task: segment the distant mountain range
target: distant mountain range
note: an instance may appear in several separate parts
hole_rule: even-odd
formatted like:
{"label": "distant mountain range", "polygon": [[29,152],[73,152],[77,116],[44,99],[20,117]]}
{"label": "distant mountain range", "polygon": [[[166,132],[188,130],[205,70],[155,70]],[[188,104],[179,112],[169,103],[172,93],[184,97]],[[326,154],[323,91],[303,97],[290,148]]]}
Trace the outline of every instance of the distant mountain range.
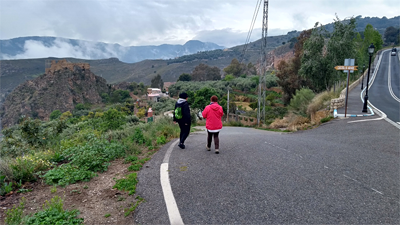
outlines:
{"label": "distant mountain range", "polygon": [[[7,40],[0,40],[0,61],[0,106],[10,92],[20,84],[44,74],[46,65],[52,60],[57,60],[65,58],[70,62],[82,62],[89,63],[93,73],[106,79],[108,83],[130,82],[134,81],[149,84],[153,77],[159,73],[164,81],[176,81],[181,73],[191,73],[196,66],[202,63],[222,69],[229,65],[233,58],[237,58],[245,63],[251,62],[256,65],[260,57],[260,51],[261,41],[250,42],[247,46],[242,45],[222,50],[223,47],[210,43],[205,43],[198,41],[190,41],[183,45],[168,45],[133,47],[125,47],[118,45],[111,45],[103,43],[91,42],[50,37],[27,37]],[[290,31],[286,35],[274,36],[268,36],[267,41],[268,59],[276,63],[281,58],[291,57],[293,49],[293,39],[299,35],[301,31]],[[363,31],[369,23],[382,34],[388,26],[399,27],[400,23],[400,16],[389,18],[366,17],[356,16],[357,31]],[[42,57],[32,57],[28,59],[18,59],[18,56],[34,54],[29,49],[43,50]],[[67,51],[75,52],[74,57],[60,56]],[[333,31],[333,24],[324,25],[328,31]],[[12,60],[4,60],[6,56],[14,56]],[[127,63],[130,54],[131,61],[139,61],[134,63]],[[246,47],[246,52],[242,51]],[[205,50],[215,48],[215,50]],[[180,57],[175,57],[180,53]]]}
{"label": "distant mountain range", "polygon": [[185,55],[194,54],[198,52],[220,49],[224,49],[224,47],[213,43],[194,40],[190,40],[183,45],[173,45],[165,44],[157,46],[131,46],[125,47],[118,44],[109,44],[101,42],[95,42],[55,37],[27,36],[29,37],[20,37],[7,40],[0,40],[0,59],[19,59],[38,58],[57,57],[59,58],[68,57],[84,59],[95,59],[118,58],[121,62],[131,63],[138,62],[147,59],[171,59]]}

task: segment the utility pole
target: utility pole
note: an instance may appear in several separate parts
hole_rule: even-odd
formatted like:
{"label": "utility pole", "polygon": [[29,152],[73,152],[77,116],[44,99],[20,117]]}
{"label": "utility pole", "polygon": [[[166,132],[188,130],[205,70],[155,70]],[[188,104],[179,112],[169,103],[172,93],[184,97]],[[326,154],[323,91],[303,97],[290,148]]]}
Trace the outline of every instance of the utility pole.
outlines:
{"label": "utility pole", "polygon": [[[258,104],[258,111],[257,118],[258,126],[260,126],[261,117],[262,118],[265,125],[265,101],[266,95],[265,97],[266,91],[266,74],[267,46],[267,41],[268,19],[268,0],[264,0],[263,15],[262,36],[261,41],[260,62],[260,70],[259,83]],[[261,100],[262,102],[262,116],[261,113]]]}
{"label": "utility pole", "polygon": [[227,120],[225,121],[229,122],[229,87],[228,85],[228,89],[227,102]]}

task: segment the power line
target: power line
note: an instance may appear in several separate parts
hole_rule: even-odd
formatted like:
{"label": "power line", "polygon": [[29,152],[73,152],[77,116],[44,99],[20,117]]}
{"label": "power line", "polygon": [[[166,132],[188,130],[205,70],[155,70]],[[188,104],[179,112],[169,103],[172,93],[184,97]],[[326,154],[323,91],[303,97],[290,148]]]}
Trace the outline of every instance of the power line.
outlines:
{"label": "power line", "polygon": [[254,11],[253,14],[252,20],[250,26],[245,43],[243,48],[242,53],[240,57],[240,62],[241,64],[244,59],[245,51],[246,53],[247,49],[251,36],[257,17],[261,4],[261,0],[257,0],[256,6]]}

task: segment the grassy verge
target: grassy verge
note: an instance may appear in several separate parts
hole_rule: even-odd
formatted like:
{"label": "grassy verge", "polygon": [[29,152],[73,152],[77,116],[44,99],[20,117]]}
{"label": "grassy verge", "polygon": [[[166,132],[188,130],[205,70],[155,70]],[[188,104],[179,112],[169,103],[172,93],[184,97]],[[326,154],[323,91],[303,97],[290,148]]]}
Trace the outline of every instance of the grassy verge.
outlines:
{"label": "grassy verge", "polygon": [[[133,171],[124,178],[116,181],[114,188],[134,194],[137,182],[135,173],[140,170],[145,162],[155,153],[160,146],[179,136],[179,127],[172,123],[171,119],[163,118],[151,123],[141,123],[136,117],[124,113],[124,109],[111,108],[103,113],[94,113],[77,117],[66,114],[66,118],[61,118],[46,122],[35,120],[29,118],[22,121],[19,125],[3,130],[5,138],[0,144],[0,194],[4,195],[14,190],[28,191],[20,187],[26,182],[33,182],[41,180],[55,189],[58,186],[65,186],[82,181],[88,181],[99,174],[107,170],[111,162],[122,157],[127,163],[131,163],[128,170]],[[51,215],[63,217],[69,224],[79,224],[79,220],[75,220],[78,211],[64,211],[60,210],[56,212],[52,208],[43,210],[34,215],[36,220],[30,219],[25,221],[37,221],[32,223],[41,224],[40,218],[50,218]],[[22,217],[23,203],[7,214],[5,224],[18,224],[13,222]],[[60,205],[62,200],[56,199],[51,201],[59,201],[53,203]],[[131,208],[131,212],[137,206]],[[57,223],[52,220],[51,224]]]}

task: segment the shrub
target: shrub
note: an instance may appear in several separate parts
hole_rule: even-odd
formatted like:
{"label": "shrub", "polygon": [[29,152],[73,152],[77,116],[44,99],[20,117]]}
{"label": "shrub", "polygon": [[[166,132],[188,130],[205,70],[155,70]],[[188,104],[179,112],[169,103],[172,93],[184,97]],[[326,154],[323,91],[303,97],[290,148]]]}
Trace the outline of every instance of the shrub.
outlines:
{"label": "shrub", "polygon": [[125,123],[124,119],[124,115],[122,113],[115,109],[112,108],[105,112],[103,117],[104,121],[102,128],[103,131],[110,130],[108,129],[114,130],[118,128]]}
{"label": "shrub", "polygon": [[28,224],[83,224],[84,219],[76,217],[80,214],[79,210],[73,210],[69,211],[63,209],[63,204],[64,204],[63,200],[59,197],[55,195],[48,203],[47,199],[43,206],[42,210],[29,217],[27,217],[25,223]]}
{"label": "shrub", "polygon": [[37,119],[33,120],[30,118],[28,118],[23,120],[19,127],[21,131],[21,136],[28,144],[33,145],[41,145],[45,144],[46,141],[44,136],[43,127],[41,127],[41,121]]}
{"label": "shrub", "polygon": [[71,161],[67,164],[64,164],[57,168],[50,170],[43,177],[48,185],[56,184],[63,186],[74,183],[81,180],[87,181],[96,175],[95,172],[101,172],[106,171],[109,165],[108,162],[125,155],[125,150],[126,146],[120,143],[113,142],[109,143],[107,140],[98,140],[94,134],[89,138],[88,142],[82,145],[74,146],[68,148],[63,151],[62,156],[66,159]]}
{"label": "shrub", "polygon": [[73,184],[79,181],[88,181],[96,175],[94,172],[81,169],[77,167],[70,164],[64,164],[62,165],[49,171],[44,175],[42,176],[47,184],[50,185],[56,185],[65,186],[71,184]]}
{"label": "shrub", "polygon": [[2,196],[6,194],[11,192],[12,190],[12,184],[10,181],[9,183],[5,182],[5,180],[6,176],[0,174],[0,195]]}
{"label": "shrub", "polygon": [[17,207],[14,205],[12,209],[9,209],[6,211],[6,215],[5,222],[7,225],[16,225],[21,224],[22,220],[23,217],[22,217],[25,204],[25,199],[23,196],[20,202],[19,201],[19,206]]}
{"label": "shrub", "polygon": [[137,117],[142,118],[145,116],[146,110],[145,108],[140,108],[137,113]]}
{"label": "shrub", "polygon": [[128,156],[127,159],[126,157],[124,162],[126,163],[138,161],[138,157],[133,155],[130,156]]}
{"label": "shrub", "polygon": [[25,159],[17,158],[14,163],[10,165],[11,169],[12,169],[13,179],[17,181],[20,180],[23,182],[27,182],[34,181],[36,180],[35,173],[35,166],[33,162]]}
{"label": "shrub", "polygon": [[142,131],[138,126],[136,129],[135,127],[135,132],[133,136],[133,142],[137,143],[138,144],[143,144],[145,143],[145,139]]}
{"label": "shrub", "polygon": [[307,109],[308,105],[314,97],[315,95],[311,89],[306,88],[302,88],[302,89],[296,91],[296,93],[293,97],[290,102],[290,108],[301,115],[306,116],[307,114]]}
{"label": "shrub", "polygon": [[166,143],[166,139],[165,136],[159,136],[161,137],[157,137],[157,143],[158,145],[162,145]]}
{"label": "shrub", "polygon": [[50,120],[58,119],[61,115],[62,113],[61,114],[60,110],[54,110],[50,115]]}
{"label": "shrub", "polygon": [[71,117],[72,117],[72,113],[69,111],[65,111],[67,112],[62,113],[60,117],[60,120],[65,120]]}
{"label": "shrub", "polygon": [[120,179],[117,180],[115,185],[112,187],[119,190],[128,191],[130,196],[131,195],[134,194],[136,189],[136,184],[138,183],[137,179],[137,175],[136,173],[132,173],[128,175],[127,174],[126,178]]}
{"label": "shrub", "polygon": [[324,92],[318,94],[314,97],[309,105],[308,104],[307,110],[307,114],[310,116],[320,110],[326,108],[330,106],[330,100],[337,97],[335,93],[333,92],[324,91]]}
{"label": "shrub", "polygon": [[84,168],[87,170],[95,172],[99,171],[102,172],[108,168],[108,164],[105,162],[111,161],[117,158],[122,157],[125,153],[125,146],[119,143],[114,142],[110,143],[104,140],[100,140],[96,138],[88,142],[81,146],[77,146],[66,149],[63,153],[63,155],[66,159],[71,160],[71,164],[76,166],[80,168]]}
{"label": "shrub", "polygon": [[129,123],[135,123],[139,122],[139,118],[137,116],[133,115],[129,115],[125,117],[126,122]]}
{"label": "shrub", "polygon": [[323,118],[319,121],[322,123],[324,123],[329,121],[333,119],[333,117],[331,116]]}

